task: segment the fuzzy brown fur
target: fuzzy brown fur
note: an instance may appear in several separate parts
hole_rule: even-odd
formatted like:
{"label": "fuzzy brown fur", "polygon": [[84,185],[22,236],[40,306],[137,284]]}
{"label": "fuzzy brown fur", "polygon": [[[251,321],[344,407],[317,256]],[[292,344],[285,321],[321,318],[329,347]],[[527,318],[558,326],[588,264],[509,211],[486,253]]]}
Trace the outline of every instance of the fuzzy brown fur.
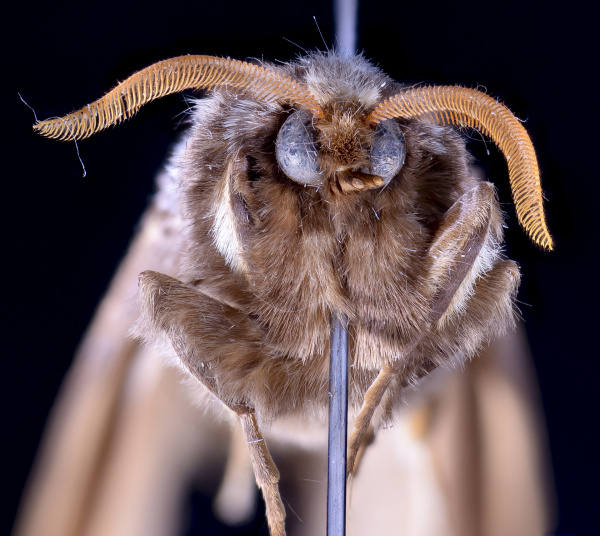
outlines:
{"label": "fuzzy brown fur", "polygon": [[275,141],[279,128],[293,110],[283,105],[262,103],[221,92],[198,102],[184,150],[176,162],[181,180],[179,193],[188,230],[180,239],[187,255],[178,280],[152,271],[140,276],[143,316],[136,331],[149,340],[166,334],[183,366],[223,403],[242,416],[254,411],[261,426],[293,411],[309,419],[323,417],[328,401],[328,366],[331,315],[345,315],[349,322],[351,360],[350,393],[351,412],[356,415],[365,402],[365,394],[383,369],[392,372],[376,405],[389,410],[402,396],[403,389],[437,366],[471,358],[486,340],[503,332],[513,321],[513,301],[520,277],[515,263],[501,258],[502,216],[491,185],[473,178],[469,171],[470,158],[460,136],[452,129],[414,120],[401,122],[407,153],[403,169],[386,187],[341,193],[332,187],[337,169],[360,169],[366,165],[374,131],[365,118],[379,102],[402,89],[362,58],[316,54],[279,69],[307,86],[319,101],[325,116],[316,122],[322,167],[328,178],[320,187],[304,187],[285,176],[275,159]]}

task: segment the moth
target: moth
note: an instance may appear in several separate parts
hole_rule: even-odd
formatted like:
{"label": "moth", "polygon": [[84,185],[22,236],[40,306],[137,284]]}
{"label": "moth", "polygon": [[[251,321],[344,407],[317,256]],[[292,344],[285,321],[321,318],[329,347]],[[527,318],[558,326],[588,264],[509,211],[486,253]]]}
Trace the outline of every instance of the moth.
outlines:
{"label": "moth", "polygon": [[352,477],[373,434],[392,419],[407,392],[438,368],[462,365],[514,324],[514,302],[520,276],[517,264],[503,256],[503,217],[493,185],[473,176],[461,129],[476,129],[491,138],[505,157],[518,220],[536,245],[549,250],[554,246],[545,221],[538,165],[531,141],[519,120],[502,104],[480,91],[456,86],[403,87],[360,56],[314,52],[286,65],[259,64],[207,56],[185,56],[161,61],[133,75],[97,101],[65,117],[38,122],[33,129],[42,135],[62,140],[80,140],[131,117],[142,106],[162,96],[192,88],[209,92],[195,103],[190,127],[171,162],[172,172],[159,183],[159,192],[140,232],[159,236],[160,248],[154,249],[168,273],[146,270],[139,275],[140,316],[133,330],[139,338],[157,345],[238,423],[250,453],[255,479],[263,494],[271,536],[284,536],[286,512],[278,488],[279,475],[262,432],[284,418],[308,423],[325,421],[328,401],[328,360],[332,317],[347,319],[350,358],[349,409],[353,424],[348,450],[348,476]]}

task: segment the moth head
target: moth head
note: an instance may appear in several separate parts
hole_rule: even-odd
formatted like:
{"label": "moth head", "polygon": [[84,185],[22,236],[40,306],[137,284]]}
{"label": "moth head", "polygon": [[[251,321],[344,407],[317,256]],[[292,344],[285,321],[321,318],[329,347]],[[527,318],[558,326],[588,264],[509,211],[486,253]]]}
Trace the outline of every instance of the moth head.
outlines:
{"label": "moth head", "polygon": [[356,113],[342,112],[318,121],[314,116],[302,109],[289,115],[280,129],[276,141],[276,155],[279,166],[289,178],[302,185],[319,187],[328,182],[338,185],[343,182],[344,188],[336,191],[344,193],[385,186],[400,172],[406,158],[406,143],[400,125],[393,119],[371,126]]}
{"label": "moth head", "polygon": [[[37,123],[33,128],[43,135],[63,140],[81,139],[132,116],[145,104],[159,97],[188,89],[225,90],[246,95],[259,101],[285,103],[293,109],[277,134],[276,155],[279,166],[290,179],[307,186],[319,186],[327,182],[337,184],[340,194],[386,186],[400,172],[405,159],[406,147],[398,120],[418,120],[478,129],[496,143],[508,161],[509,177],[519,221],[534,242],[547,250],[554,247],[545,220],[539,171],[533,146],[527,133],[517,118],[503,105],[480,91],[454,86],[436,86],[405,90],[371,106],[352,98],[330,98],[326,89],[320,92],[311,88],[310,79],[301,80],[268,67],[235,60],[203,56],[183,56],[159,62],[131,76],[100,99],[67,116]],[[310,63],[310,55],[304,62]]]}

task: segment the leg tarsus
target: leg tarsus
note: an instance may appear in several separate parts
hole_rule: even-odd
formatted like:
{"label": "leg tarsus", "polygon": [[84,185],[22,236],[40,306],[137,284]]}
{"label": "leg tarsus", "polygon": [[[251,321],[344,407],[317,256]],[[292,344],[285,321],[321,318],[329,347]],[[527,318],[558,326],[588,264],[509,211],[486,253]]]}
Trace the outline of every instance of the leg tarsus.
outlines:
{"label": "leg tarsus", "polygon": [[362,407],[354,423],[354,428],[351,435],[348,450],[348,456],[347,475],[350,477],[354,474],[357,456],[371,423],[374,412],[378,407],[389,385],[396,374],[392,366],[385,365],[365,395]]}
{"label": "leg tarsus", "polygon": [[249,409],[247,411],[238,413],[246,441],[248,446],[257,483],[262,492],[266,505],[267,518],[271,536],[285,536],[285,510],[281,498],[278,485],[279,479],[279,473],[268,450],[266,443],[259,430],[254,412]]}
{"label": "leg tarsus", "polygon": [[372,424],[370,424],[364,436],[355,459],[353,471],[352,476],[356,475],[362,459],[367,448],[371,445],[375,438],[375,432],[374,428]]}

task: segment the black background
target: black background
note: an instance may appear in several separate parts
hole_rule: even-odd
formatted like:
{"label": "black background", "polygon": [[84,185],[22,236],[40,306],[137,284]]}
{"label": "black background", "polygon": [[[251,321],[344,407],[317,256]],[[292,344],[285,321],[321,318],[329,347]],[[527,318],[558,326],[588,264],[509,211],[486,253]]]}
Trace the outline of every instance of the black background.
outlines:
{"label": "black background", "polygon": [[[2,36],[2,197],[1,311],[2,347],[2,451],[0,456],[2,483],[0,533],[8,534],[46,417],[79,340],[123,252],[151,192],[154,173],[167,155],[186,106],[181,96],[170,96],[143,109],[134,120],[78,144],[87,172],[85,179],[73,144],[48,141],[32,134],[33,113],[19,100],[18,91],[41,118],[64,114],[101,96],[119,80],[157,60],[186,53],[225,55],[240,59],[252,57],[287,61],[302,52],[286,38],[307,49],[324,48],[312,16],[316,16],[328,46],[333,42],[332,9],[327,1],[281,2],[103,2],[84,5],[73,1],[46,3],[37,1],[4,7]],[[568,2],[556,7],[534,2],[396,2],[365,2],[360,11],[360,48],[394,78],[407,83],[425,82],[484,86],[526,121],[541,164],[550,227],[556,240],[556,252],[544,253],[532,246],[517,224],[510,202],[505,162],[490,142],[490,154],[477,134],[469,146],[499,188],[501,201],[508,214],[507,247],[509,255],[520,263],[524,277],[519,297],[539,379],[548,427],[559,506],[557,534],[597,534],[598,483],[600,479],[596,436],[598,397],[597,302],[598,126],[596,72],[598,63],[597,20],[590,3]]]}

